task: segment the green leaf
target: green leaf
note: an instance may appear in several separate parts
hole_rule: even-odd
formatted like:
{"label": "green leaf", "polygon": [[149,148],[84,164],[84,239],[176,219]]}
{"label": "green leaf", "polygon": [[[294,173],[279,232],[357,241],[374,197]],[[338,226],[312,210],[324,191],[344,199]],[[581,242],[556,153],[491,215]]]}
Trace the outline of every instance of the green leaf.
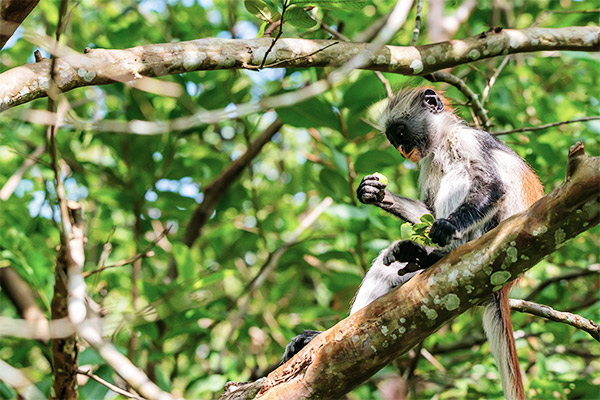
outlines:
{"label": "green leaf", "polygon": [[258,31],[257,34],[257,38],[260,38],[264,36],[264,33],[267,26],[269,24],[268,21],[264,21],[260,26]]}
{"label": "green leaf", "polygon": [[341,129],[338,116],[333,110],[330,104],[319,98],[313,98],[290,107],[282,108],[277,108],[277,113],[283,122],[298,127],[308,128],[315,127],[321,127],[325,126],[337,130]]}
{"label": "green leaf", "polygon": [[337,199],[341,199],[347,196],[349,192],[349,185],[347,179],[343,176],[336,170],[325,168],[319,173],[319,176],[322,192],[333,196]]}
{"label": "green leaf", "polygon": [[397,159],[393,158],[390,153],[382,150],[369,150],[361,154],[360,154],[356,160],[354,167],[356,172],[360,174],[371,174],[386,167],[394,165],[398,163]]}
{"label": "green leaf", "polygon": [[291,7],[287,9],[284,15],[284,21],[298,28],[308,29],[316,25],[317,22],[301,7]]}
{"label": "green leaf", "polygon": [[359,10],[363,8],[367,5],[373,2],[369,0],[290,0],[290,4],[301,5],[302,7],[311,6],[319,7],[327,9],[334,9]]}
{"label": "green leaf", "polygon": [[431,214],[425,214],[421,216],[420,219],[422,222],[427,224],[427,226],[431,226],[433,223],[435,219],[435,217]]}
{"label": "green leaf", "polygon": [[245,8],[252,14],[261,19],[269,22],[273,22],[273,13],[271,9],[268,4],[261,0],[245,0],[244,3]]}

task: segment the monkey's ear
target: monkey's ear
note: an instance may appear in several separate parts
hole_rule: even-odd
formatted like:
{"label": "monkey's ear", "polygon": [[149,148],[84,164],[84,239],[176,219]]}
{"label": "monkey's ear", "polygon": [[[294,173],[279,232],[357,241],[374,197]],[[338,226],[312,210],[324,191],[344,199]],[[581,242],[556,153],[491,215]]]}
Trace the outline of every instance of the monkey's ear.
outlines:
{"label": "monkey's ear", "polygon": [[423,91],[423,103],[426,108],[430,111],[434,113],[441,113],[444,109],[444,104],[440,97],[436,94],[434,90],[428,88]]}

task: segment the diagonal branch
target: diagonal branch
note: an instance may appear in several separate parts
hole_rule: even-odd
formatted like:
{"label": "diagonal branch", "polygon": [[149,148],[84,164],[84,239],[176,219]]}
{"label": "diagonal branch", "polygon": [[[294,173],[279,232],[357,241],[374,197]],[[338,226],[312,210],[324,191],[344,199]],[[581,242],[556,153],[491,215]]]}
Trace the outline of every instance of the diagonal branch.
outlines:
{"label": "diagonal branch", "polygon": [[191,247],[195,241],[200,235],[203,227],[221,198],[227,190],[239,177],[243,171],[260,152],[261,150],[279,130],[283,125],[282,121],[276,120],[259,135],[259,137],[249,144],[248,148],[244,154],[233,162],[216,178],[208,185],[204,191],[204,201],[195,210],[188,224],[184,235],[183,242],[186,246]]}
{"label": "diagonal branch", "polygon": [[40,0],[4,0],[0,2],[0,49],[2,49],[18,27],[38,4]]}
{"label": "diagonal branch", "polygon": [[[310,57],[302,57],[325,47],[330,41],[287,38],[279,39],[269,54],[269,62],[280,67],[306,68],[310,67],[343,66],[357,54],[364,51],[370,53],[367,62],[353,67],[409,75],[420,75],[427,74],[446,68],[502,55],[550,50],[598,51],[600,27],[588,27],[508,29],[489,32],[460,40],[419,46],[384,46],[376,49],[367,43],[340,43]],[[245,40],[235,39],[205,38],[186,42],[145,45],[123,50],[93,49],[84,54],[67,55],[56,59],[56,83],[59,89],[64,92],[80,87],[130,81],[150,77],[171,75],[203,70],[230,69],[241,69],[246,65],[259,67],[273,39],[267,38]],[[0,74],[0,111],[46,96],[49,85],[48,79],[51,61],[46,59],[38,62],[17,67]]]}
{"label": "diagonal branch", "polygon": [[598,188],[600,184],[600,158],[585,156],[582,143],[578,143],[570,150],[566,181],[562,185],[534,204],[531,208],[504,221],[485,235],[456,249],[432,267],[413,278],[404,285],[370,304],[317,337],[291,360],[270,374],[264,382],[256,399],[275,399],[338,398],[359,384],[431,334],[449,320],[464,312],[519,276],[568,240],[598,224],[600,217],[600,201]]}

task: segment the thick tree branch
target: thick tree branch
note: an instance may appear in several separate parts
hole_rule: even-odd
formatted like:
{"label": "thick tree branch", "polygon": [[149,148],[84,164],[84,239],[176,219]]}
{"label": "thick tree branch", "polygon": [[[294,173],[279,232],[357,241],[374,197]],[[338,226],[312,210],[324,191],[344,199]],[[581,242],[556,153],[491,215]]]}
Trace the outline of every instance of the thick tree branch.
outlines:
{"label": "thick tree branch", "polygon": [[39,0],[2,0],[0,3],[0,49],[2,49],[18,27],[36,6],[39,2]]}
{"label": "thick tree branch", "polygon": [[257,398],[270,399],[338,398],[359,384],[441,327],[445,323],[485,299],[492,293],[519,276],[568,240],[598,224],[600,215],[600,158],[585,157],[582,144],[578,143],[570,152],[566,180],[562,185],[536,203],[531,208],[504,221],[496,228],[478,239],[459,247],[435,265],[412,279],[404,285],[370,304],[317,337],[291,360],[270,374],[264,382]]}
{"label": "thick tree branch", "polygon": [[555,322],[564,323],[572,326],[578,329],[583,330],[590,334],[593,338],[600,342],[600,326],[592,321],[573,313],[557,311],[548,306],[536,303],[518,299],[510,299],[509,302],[512,309],[520,312],[527,313],[548,319]]}
{"label": "thick tree branch", "polygon": [[[441,69],[501,55],[547,50],[598,51],[600,27],[591,27],[533,28],[519,30],[505,29],[497,33],[492,31],[464,39],[414,47],[386,46],[374,51],[367,43],[339,43],[319,52],[331,41],[280,38],[266,57],[266,63],[280,67],[302,68],[331,66],[338,67],[345,64],[363,49],[371,52],[368,62],[359,68],[410,75],[419,75],[431,73]],[[57,59],[55,80],[58,87],[63,92],[80,87],[137,80],[145,76],[153,77],[203,70],[254,68],[260,66],[273,40],[269,38],[245,40],[206,38],[186,42],[145,45],[122,50],[93,49],[84,54],[68,55]],[[0,74],[0,111],[47,95],[49,84],[48,79],[51,61],[44,59],[39,62],[17,67]]]}

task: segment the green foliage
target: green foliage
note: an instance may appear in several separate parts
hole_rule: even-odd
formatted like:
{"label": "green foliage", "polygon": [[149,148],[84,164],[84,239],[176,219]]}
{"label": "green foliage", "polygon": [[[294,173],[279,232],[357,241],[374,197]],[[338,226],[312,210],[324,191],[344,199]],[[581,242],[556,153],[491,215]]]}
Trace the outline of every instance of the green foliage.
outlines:
{"label": "green foliage", "polygon": [[[142,251],[169,225],[172,229],[140,262],[141,278],[132,283],[132,265],[110,268],[86,278],[89,296],[106,310],[106,336],[126,355],[130,337],[138,338],[131,360],[150,374],[161,387],[191,399],[211,398],[228,380],[243,381],[263,375],[280,360],[286,342],[304,329],[327,329],[348,314],[348,306],[370,262],[389,243],[400,238],[426,242],[432,216],[413,226],[357,201],[355,191],[363,176],[378,170],[389,179],[389,191],[408,197],[418,197],[416,165],[404,160],[374,128],[386,88],[372,71],[354,71],[327,93],[295,105],[229,121],[156,136],[138,136],[59,128],[58,145],[68,198],[83,203],[86,217],[86,272],[117,263]],[[254,38],[271,23],[281,19],[282,3],[274,0],[218,1],[112,1],[90,0],[74,4],[64,42],[80,53],[86,47],[121,49],[148,43],[166,43],[208,37]],[[180,98],[160,96],[122,84],[76,89],[63,95],[81,119],[165,120],[188,115],[200,109],[216,109],[289,92],[327,76],[327,69],[247,71],[203,71],[159,78],[183,88]],[[600,114],[598,59],[594,53],[563,52],[558,54],[533,53],[513,56],[497,78],[486,104],[496,132]],[[32,289],[41,308],[49,317],[58,240],[56,198],[49,156],[46,152],[24,176],[12,197],[0,203],[0,267],[12,266]],[[530,398],[591,398],[597,394],[600,346],[590,336],[569,326],[515,312],[512,324],[527,337],[517,341],[520,362],[527,372]],[[421,358],[408,384],[414,398],[503,398],[486,343],[447,350],[462,339],[481,337],[481,313],[477,309],[454,320],[423,343],[437,361]],[[352,39],[390,11],[395,1],[291,1],[284,17],[283,38],[329,39],[330,34],[316,27],[313,16]],[[589,155],[599,155],[600,120],[501,137],[538,172],[548,192],[563,182],[568,146],[581,139]],[[532,26],[555,27],[597,24],[597,14],[542,14],[546,11],[563,10],[561,1],[518,1],[501,9],[492,0],[479,3],[453,37],[460,38],[486,31],[491,24],[521,28]],[[192,247],[182,243],[194,210],[204,203],[207,188],[277,116],[285,125],[222,196]],[[46,110],[46,98],[23,105],[0,119],[0,187],[17,171],[34,148],[46,142],[46,128],[17,118],[21,110]],[[599,228],[573,239],[530,271],[513,291],[513,297],[524,297],[550,277],[581,271],[598,262]],[[552,283],[532,300],[597,320],[600,312],[595,275]],[[0,359],[25,371],[48,396],[52,373],[48,344],[15,338],[0,338]],[[383,398],[379,388],[387,381],[397,381],[412,365],[406,354],[349,395],[353,399]],[[495,58],[452,69],[480,95],[503,58]],[[26,32],[43,31],[54,37],[59,1],[42,1],[24,23]],[[0,73],[32,60],[33,45],[22,37],[1,53]],[[335,203],[276,260],[274,256],[310,211],[329,195]],[[89,347],[80,353],[80,364],[92,366],[94,373],[111,382],[118,380],[110,366]],[[440,84],[462,118],[472,123],[471,114],[460,91]],[[90,379],[79,388],[83,400],[110,397],[105,387]],[[415,9],[390,44],[407,45],[412,37]],[[4,291],[0,292],[1,316],[20,316]],[[419,43],[430,43],[427,17],[429,3],[425,2]],[[407,77],[384,74],[394,89],[407,83]],[[16,397],[13,390],[0,382],[0,399]],[[452,15],[462,2],[445,2],[445,15]],[[264,270],[270,271],[254,290],[251,283]],[[572,2],[570,10],[590,8],[589,2]],[[133,300],[134,284],[140,294]]]}

